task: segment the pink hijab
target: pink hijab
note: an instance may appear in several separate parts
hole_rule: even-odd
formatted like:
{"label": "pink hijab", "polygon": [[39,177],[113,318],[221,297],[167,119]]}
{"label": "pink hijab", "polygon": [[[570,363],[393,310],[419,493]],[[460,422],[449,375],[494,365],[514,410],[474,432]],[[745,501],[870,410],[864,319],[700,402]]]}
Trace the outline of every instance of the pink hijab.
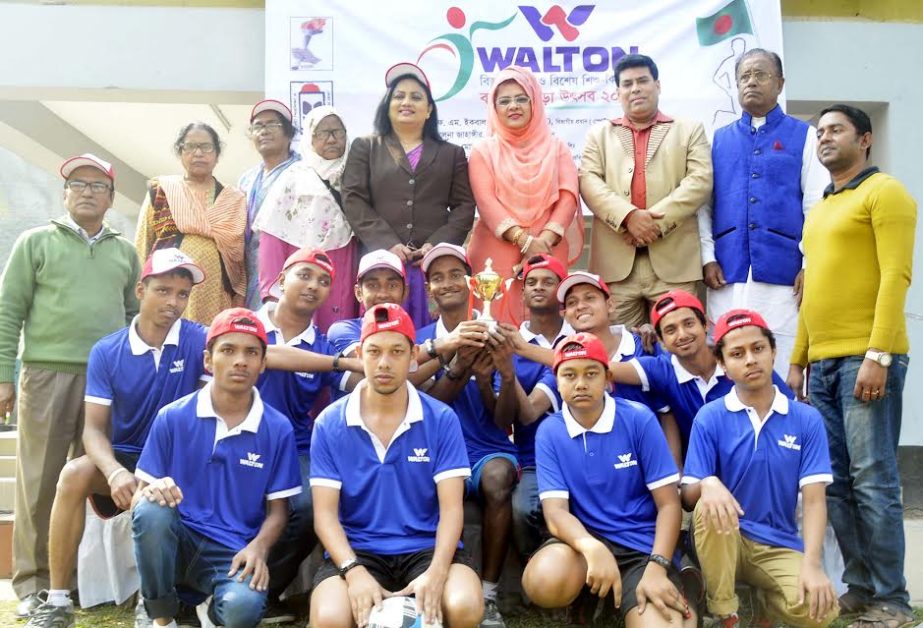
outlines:
{"label": "pink hijab", "polygon": [[[494,172],[494,185],[496,197],[518,224],[527,228],[546,222],[560,195],[568,193],[579,201],[577,174],[569,149],[563,141],[553,135],[547,121],[541,86],[530,70],[516,66],[509,66],[497,75],[489,93],[488,104],[488,138],[478,146],[490,161]],[[528,125],[521,129],[508,129],[500,120],[494,104],[498,87],[511,79],[520,85],[531,100],[532,117]],[[571,262],[580,256],[583,243],[583,224],[579,207],[572,225],[562,225],[567,230],[565,236],[569,243],[568,260]]]}

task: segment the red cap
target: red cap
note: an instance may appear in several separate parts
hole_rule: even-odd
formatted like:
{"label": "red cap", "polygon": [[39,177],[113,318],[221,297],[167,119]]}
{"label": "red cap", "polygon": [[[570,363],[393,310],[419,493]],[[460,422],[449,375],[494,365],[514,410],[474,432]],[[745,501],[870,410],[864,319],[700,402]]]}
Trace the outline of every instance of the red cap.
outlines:
{"label": "red cap", "polygon": [[386,71],[385,78],[385,83],[388,88],[399,76],[411,75],[428,88],[430,88],[430,84],[425,74],[419,66],[408,62],[401,62],[392,66]]}
{"label": "red cap", "polygon": [[305,247],[294,252],[287,258],[283,266],[282,271],[284,272],[297,263],[309,263],[317,266],[329,273],[331,277],[331,281],[335,279],[335,267],[326,252],[320,248]]}
{"label": "red cap", "polygon": [[250,118],[251,123],[257,115],[265,111],[275,111],[281,115],[291,123],[293,119],[292,110],[286,105],[280,101],[272,99],[265,99],[255,104],[251,111]]}
{"label": "red cap", "polygon": [[164,274],[176,269],[183,268],[191,272],[194,285],[201,283],[205,280],[205,272],[187,255],[176,248],[166,248],[152,251],[151,255],[147,258],[140,277],[142,281],[148,277]]}
{"label": "red cap", "polygon": [[600,362],[608,368],[609,357],[603,342],[593,333],[582,332],[567,337],[558,343],[554,352],[553,367],[553,373],[557,371],[560,365],[567,361],[578,359],[588,359]]}
{"label": "red cap", "polygon": [[705,315],[705,310],[699,299],[693,295],[683,290],[672,290],[659,297],[652,307],[651,316],[651,323],[656,329],[660,321],[664,315],[677,309],[687,307],[696,310]]}
{"label": "red cap", "polygon": [[732,309],[721,316],[716,323],[713,332],[713,339],[716,344],[729,332],[735,329],[746,326],[754,326],[769,330],[769,327],[761,315],[756,311],[745,309]]}
{"label": "red cap", "polygon": [[364,342],[369,336],[382,332],[394,331],[405,335],[413,345],[416,341],[416,331],[412,320],[408,313],[400,306],[396,304],[378,304],[368,310],[363,317],[360,342]]}
{"label": "red cap", "polygon": [[74,170],[80,167],[87,166],[95,168],[104,173],[110,180],[114,181],[115,173],[111,164],[90,153],[87,153],[82,155],[71,157],[63,162],[60,168],[60,174],[66,180]]}
{"label": "red cap", "polygon": [[607,299],[610,295],[610,291],[606,283],[597,275],[583,271],[575,271],[562,280],[557,289],[557,299],[563,305],[568,291],[573,287],[580,284],[587,284],[592,285],[602,291]]}
{"label": "red cap", "polygon": [[243,333],[253,335],[262,341],[264,345],[269,344],[266,332],[256,313],[246,308],[239,307],[227,309],[219,313],[213,320],[208,332],[206,345],[210,344],[215,338],[228,333]]}
{"label": "red cap", "polygon": [[567,270],[562,262],[555,257],[547,254],[539,254],[529,258],[524,265],[521,274],[523,281],[532,270],[541,269],[546,269],[551,271],[557,276],[559,280],[564,280],[567,276]]}

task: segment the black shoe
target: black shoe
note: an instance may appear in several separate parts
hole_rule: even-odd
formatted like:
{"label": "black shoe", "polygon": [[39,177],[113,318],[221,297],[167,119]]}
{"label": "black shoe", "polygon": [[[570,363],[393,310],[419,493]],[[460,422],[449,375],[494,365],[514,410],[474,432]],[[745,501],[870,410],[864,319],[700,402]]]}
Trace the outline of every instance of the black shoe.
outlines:
{"label": "black shoe", "polygon": [[296,621],[296,614],[290,610],[288,606],[280,600],[267,600],[267,607],[260,625],[271,625],[283,623],[292,623]]}
{"label": "black shoe", "polygon": [[177,614],[174,619],[178,628],[201,628],[201,623],[196,612],[196,608],[180,601]]}

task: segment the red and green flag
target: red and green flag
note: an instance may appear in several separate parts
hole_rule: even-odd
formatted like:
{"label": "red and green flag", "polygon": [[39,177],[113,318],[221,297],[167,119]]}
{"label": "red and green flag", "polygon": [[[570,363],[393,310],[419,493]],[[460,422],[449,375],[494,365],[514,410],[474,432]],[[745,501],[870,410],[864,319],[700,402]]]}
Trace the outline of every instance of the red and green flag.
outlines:
{"label": "red and green flag", "polygon": [[753,31],[746,0],[733,0],[711,16],[696,19],[697,34],[700,45],[705,46],[713,45],[739,34],[752,34]]}

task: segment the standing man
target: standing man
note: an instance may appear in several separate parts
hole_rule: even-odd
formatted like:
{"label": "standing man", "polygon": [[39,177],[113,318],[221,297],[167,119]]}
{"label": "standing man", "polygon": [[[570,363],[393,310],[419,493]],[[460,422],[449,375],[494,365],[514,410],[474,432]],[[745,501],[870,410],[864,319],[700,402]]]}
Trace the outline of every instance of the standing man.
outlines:
{"label": "standing man", "polygon": [[0,415],[12,413],[16,399],[13,383],[14,363],[23,333],[22,369],[19,381],[17,468],[13,549],[14,557],[13,587],[21,601],[16,614],[25,618],[39,605],[38,592],[49,587],[48,542],[49,523],[57,479],[72,447],[79,450],[84,418],[85,370],[91,346],[104,336],[125,326],[139,310],[135,287],[141,267],[133,244],[102,222],[114,199],[114,171],[110,164],[93,155],[87,154],[65,160],[59,172],[65,180],[63,200],[68,213],[47,226],[28,230],[17,239],[0,282]]}
{"label": "standing man", "polygon": [[803,257],[799,248],[804,220],[809,208],[821,198],[823,189],[829,182],[829,175],[817,160],[815,131],[810,125],[783,112],[777,101],[785,83],[781,60],[776,53],[755,47],[743,53],[736,61],[736,79],[739,101],[744,113],[739,120],[716,131],[713,142],[714,186],[711,208],[704,206],[698,214],[704,278],[708,291],[708,312],[712,321],[734,308],[750,308],[761,312],[775,334],[777,345],[776,372],[786,375],[796,330],[803,280]]}
{"label": "standing man", "polygon": [[909,343],[904,312],[906,293],[910,285],[917,205],[901,183],[867,164],[873,138],[869,115],[854,107],[837,104],[823,110],[818,124],[818,156],[833,179],[805,221],[803,242],[806,260],[804,295],[788,382],[795,391],[803,391],[804,367],[811,364],[808,392],[811,402],[824,416],[830,448],[834,480],[827,493],[829,515],[844,556],[847,591],[839,600],[843,613],[863,612],[857,625],[901,626],[913,620],[904,574],[904,531],[897,454],[902,414],[902,394],[908,362]]}
{"label": "standing man", "polygon": [[632,53],[621,58],[615,66],[615,78],[624,116],[600,123],[587,136],[579,172],[581,196],[594,215],[589,265],[590,272],[600,275],[608,285],[617,303],[614,321],[633,329],[647,321],[651,303],[663,293],[676,288],[694,292],[696,281],[701,279],[700,249],[695,212],[709,199],[712,189],[712,167],[709,146],[701,123],[672,118],[658,110],[660,87],[658,69],[652,58]]}
{"label": "standing man", "polygon": [[252,225],[269,190],[287,168],[300,159],[300,155],[291,150],[291,142],[296,132],[291,111],[283,102],[267,99],[259,102],[251,109],[249,135],[263,162],[245,172],[238,181],[238,187],[247,197],[248,218],[247,223],[245,255],[248,279],[246,301],[247,307],[253,310],[259,309],[264,297],[268,296],[271,285],[259,285],[259,233],[252,230]]}

